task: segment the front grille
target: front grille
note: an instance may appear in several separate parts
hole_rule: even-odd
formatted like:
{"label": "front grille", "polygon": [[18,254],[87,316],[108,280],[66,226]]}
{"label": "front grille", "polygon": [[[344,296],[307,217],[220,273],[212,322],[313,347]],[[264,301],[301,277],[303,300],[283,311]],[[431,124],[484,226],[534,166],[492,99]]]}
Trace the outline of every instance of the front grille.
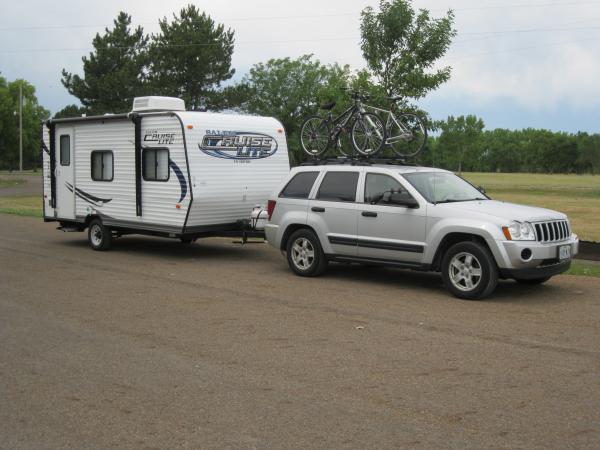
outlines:
{"label": "front grille", "polygon": [[567,220],[557,220],[553,221],[539,222],[534,224],[537,241],[545,243],[562,241],[568,239],[571,234]]}

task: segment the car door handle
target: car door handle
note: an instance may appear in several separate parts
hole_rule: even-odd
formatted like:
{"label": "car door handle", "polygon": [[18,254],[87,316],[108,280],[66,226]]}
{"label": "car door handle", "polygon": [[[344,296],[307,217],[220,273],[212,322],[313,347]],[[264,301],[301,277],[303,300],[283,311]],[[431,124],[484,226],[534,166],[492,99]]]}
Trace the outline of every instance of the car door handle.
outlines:
{"label": "car door handle", "polygon": [[325,212],[325,208],[321,207],[313,207],[310,209],[314,212]]}
{"label": "car door handle", "polygon": [[362,216],[367,217],[377,217],[378,214],[375,212],[367,211],[363,211],[362,214]]}

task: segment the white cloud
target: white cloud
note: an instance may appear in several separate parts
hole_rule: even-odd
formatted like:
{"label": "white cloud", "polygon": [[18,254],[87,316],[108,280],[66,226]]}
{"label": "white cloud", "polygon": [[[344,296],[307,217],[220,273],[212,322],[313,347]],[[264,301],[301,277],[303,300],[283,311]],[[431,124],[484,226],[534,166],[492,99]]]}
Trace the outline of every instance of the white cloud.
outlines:
{"label": "white cloud", "polygon": [[[454,67],[452,80],[431,97],[439,99],[460,98],[475,107],[509,99],[511,103],[532,114],[565,106],[584,109],[593,107],[600,93],[600,84],[596,82],[600,71],[599,45],[600,29],[593,29],[600,19],[600,2],[577,0],[507,0],[505,7],[501,0],[414,0],[415,7],[429,8],[436,17],[452,7],[456,12],[456,27],[460,33],[443,63]],[[108,0],[101,2],[59,1],[50,8],[40,0],[12,2],[1,0],[3,13],[0,23],[0,71],[8,78],[26,78],[37,84],[40,101],[54,110],[74,101],[60,85],[60,70],[81,71],[81,57],[86,51],[62,51],[7,53],[2,50],[89,48],[94,34],[110,23],[121,9],[132,14],[135,23],[141,23],[147,32],[157,32],[157,18],[168,17],[191,1],[186,0],[131,2]],[[233,62],[239,73],[248,69],[252,64],[272,58],[312,53],[324,63],[337,62],[358,68],[363,65],[359,44],[359,13],[367,5],[377,7],[379,0],[307,0],[300,2],[281,0],[205,0],[194,4],[236,31],[236,49]],[[27,30],[23,28],[63,25],[72,27]],[[555,31],[522,31],[563,28]],[[2,31],[2,28],[16,28],[21,30]],[[550,44],[568,42],[562,46]]]}

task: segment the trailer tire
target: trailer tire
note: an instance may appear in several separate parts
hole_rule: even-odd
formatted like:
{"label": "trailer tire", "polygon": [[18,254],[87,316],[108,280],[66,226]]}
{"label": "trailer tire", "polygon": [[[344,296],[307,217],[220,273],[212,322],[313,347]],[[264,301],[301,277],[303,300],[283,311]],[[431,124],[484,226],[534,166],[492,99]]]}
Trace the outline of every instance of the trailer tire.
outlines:
{"label": "trailer tire", "polygon": [[110,249],[112,242],[112,231],[110,227],[103,225],[101,218],[95,218],[89,223],[88,234],[88,240],[90,245],[93,250],[100,251],[105,251]]}

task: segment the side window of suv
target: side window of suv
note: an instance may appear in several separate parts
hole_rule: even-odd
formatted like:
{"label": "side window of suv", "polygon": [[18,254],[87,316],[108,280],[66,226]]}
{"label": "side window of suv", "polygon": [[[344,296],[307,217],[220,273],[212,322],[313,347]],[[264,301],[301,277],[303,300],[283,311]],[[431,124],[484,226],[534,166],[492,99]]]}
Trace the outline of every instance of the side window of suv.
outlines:
{"label": "side window of suv", "polygon": [[300,172],[294,176],[280,193],[279,197],[288,198],[307,199],[314,183],[319,173],[320,172]]}
{"label": "side window of suv", "polygon": [[359,174],[358,172],[328,172],[324,177],[321,183],[316,199],[320,200],[346,202],[354,202],[356,197],[356,191]]}
{"label": "side window of suv", "polygon": [[366,177],[364,199],[365,203],[394,206],[395,204],[395,200],[399,198],[411,198],[411,196],[405,188],[395,179],[387,175],[381,174],[369,173]]}

